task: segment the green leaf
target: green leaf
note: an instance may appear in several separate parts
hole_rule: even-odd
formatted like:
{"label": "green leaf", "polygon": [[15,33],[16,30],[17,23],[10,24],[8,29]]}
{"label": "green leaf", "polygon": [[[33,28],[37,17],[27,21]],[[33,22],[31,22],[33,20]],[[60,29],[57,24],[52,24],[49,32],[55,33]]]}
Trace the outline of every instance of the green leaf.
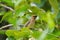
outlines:
{"label": "green leaf", "polygon": [[[14,7],[14,3],[12,2],[12,0],[1,0],[1,2],[4,2],[7,5]],[[7,4],[6,3],[7,3]]]}
{"label": "green leaf", "polygon": [[17,6],[15,6],[16,15],[18,15],[22,12],[28,11],[27,10],[29,7],[29,5],[24,2],[23,2],[21,3]]}
{"label": "green leaf", "polygon": [[1,22],[5,19],[7,19],[13,14],[10,12],[6,12],[8,13],[5,13],[0,22]]}
{"label": "green leaf", "polygon": [[55,24],[53,18],[52,20],[51,13],[49,11],[47,14],[47,19],[46,20],[48,25],[50,29],[54,28]]}
{"label": "green leaf", "polygon": [[33,31],[32,36],[35,38],[39,38],[39,37],[41,33],[38,31]]}
{"label": "green leaf", "polygon": [[14,37],[14,32],[18,32],[15,30],[7,30],[6,33],[7,36],[9,37],[13,36],[11,37]]}
{"label": "green leaf", "polygon": [[49,0],[50,5],[53,7],[54,11],[54,12],[58,13],[59,12],[59,8],[57,0]]}
{"label": "green leaf", "polygon": [[21,31],[21,35],[23,35],[23,37],[28,37],[31,33],[30,29],[26,28],[23,28]]}

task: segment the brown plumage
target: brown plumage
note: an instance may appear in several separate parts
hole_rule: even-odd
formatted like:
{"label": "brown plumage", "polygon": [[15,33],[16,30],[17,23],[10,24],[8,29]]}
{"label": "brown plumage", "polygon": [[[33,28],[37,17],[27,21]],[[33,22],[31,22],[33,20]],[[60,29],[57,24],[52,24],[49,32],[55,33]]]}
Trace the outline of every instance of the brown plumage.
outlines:
{"label": "brown plumage", "polygon": [[38,16],[34,15],[33,15],[29,21],[27,21],[27,23],[23,26],[25,27],[32,28],[34,26],[36,17]]}

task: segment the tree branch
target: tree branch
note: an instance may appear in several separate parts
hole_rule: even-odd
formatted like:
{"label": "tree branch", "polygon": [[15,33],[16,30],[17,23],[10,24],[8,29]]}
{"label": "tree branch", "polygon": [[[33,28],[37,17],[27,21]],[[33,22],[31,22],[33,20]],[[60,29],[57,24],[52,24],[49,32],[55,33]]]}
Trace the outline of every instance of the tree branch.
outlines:
{"label": "tree branch", "polygon": [[10,24],[8,25],[2,26],[0,29],[1,30],[8,27],[12,26],[14,24]]}

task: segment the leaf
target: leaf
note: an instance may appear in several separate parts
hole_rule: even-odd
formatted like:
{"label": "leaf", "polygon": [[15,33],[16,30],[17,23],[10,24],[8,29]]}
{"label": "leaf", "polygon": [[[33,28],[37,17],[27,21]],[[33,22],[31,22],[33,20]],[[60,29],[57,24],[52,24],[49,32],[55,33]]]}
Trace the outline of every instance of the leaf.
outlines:
{"label": "leaf", "polygon": [[57,0],[49,0],[50,5],[53,7],[54,11],[54,12],[58,13],[59,12],[59,8]]}
{"label": "leaf", "polygon": [[8,30],[6,31],[6,35],[9,37],[15,37],[13,38],[17,39],[25,37],[30,37],[28,36],[32,33],[31,32],[28,28],[22,28],[20,31],[16,30]]}
{"label": "leaf", "polygon": [[12,36],[13,38],[14,34],[13,32],[15,31],[9,30],[8,31],[7,29],[6,34],[8,37]]}
{"label": "leaf", "polygon": [[5,13],[5,14],[2,18],[0,22],[1,22],[5,19],[7,19],[13,14],[10,12],[9,12]]}
{"label": "leaf", "polygon": [[14,37],[16,39],[20,38],[22,36],[19,31],[15,30],[7,30],[5,34],[9,37]]}
{"label": "leaf", "polygon": [[[1,0],[1,2],[5,3],[7,5],[14,7],[14,3],[12,2],[12,0]],[[7,4],[6,3],[7,3]]]}
{"label": "leaf", "polygon": [[53,31],[55,27],[55,23],[53,18],[52,17],[50,12],[47,12],[46,17],[47,27],[49,28],[49,32],[53,32]]}
{"label": "leaf", "polygon": [[27,10],[29,7],[28,3],[27,5],[24,1],[19,4],[20,5],[15,6],[16,15],[18,15],[22,12],[28,11]]}
{"label": "leaf", "polygon": [[22,37],[28,37],[31,33],[30,29],[26,28],[23,28],[21,31],[22,34],[20,34],[24,36]]}
{"label": "leaf", "polygon": [[50,27],[48,28],[53,28],[55,26],[54,21],[51,16],[51,13],[49,11],[47,14],[47,23]]}
{"label": "leaf", "polygon": [[39,38],[39,37],[41,33],[38,31],[33,31],[32,36],[35,38]]}
{"label": "leaf", "polygon": [[17,18],[13,16],[14,17],[10,16],[12,17],[8,18],[8,22],[14,25],[15,27],[16,25]]}

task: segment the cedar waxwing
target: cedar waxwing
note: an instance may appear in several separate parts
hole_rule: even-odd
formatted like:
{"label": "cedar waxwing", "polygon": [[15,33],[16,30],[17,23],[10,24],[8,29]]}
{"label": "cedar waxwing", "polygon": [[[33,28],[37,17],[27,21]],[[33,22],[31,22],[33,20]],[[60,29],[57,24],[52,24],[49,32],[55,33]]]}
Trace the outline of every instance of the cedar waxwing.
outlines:
{"label": "cedar waxwing", "polygon": [[35,20],[37,16],[35,15],[34,14],[28,22],[27,20],[27,22],[24,26],[24,27],[33,28],[34,24],[35,24]]}

